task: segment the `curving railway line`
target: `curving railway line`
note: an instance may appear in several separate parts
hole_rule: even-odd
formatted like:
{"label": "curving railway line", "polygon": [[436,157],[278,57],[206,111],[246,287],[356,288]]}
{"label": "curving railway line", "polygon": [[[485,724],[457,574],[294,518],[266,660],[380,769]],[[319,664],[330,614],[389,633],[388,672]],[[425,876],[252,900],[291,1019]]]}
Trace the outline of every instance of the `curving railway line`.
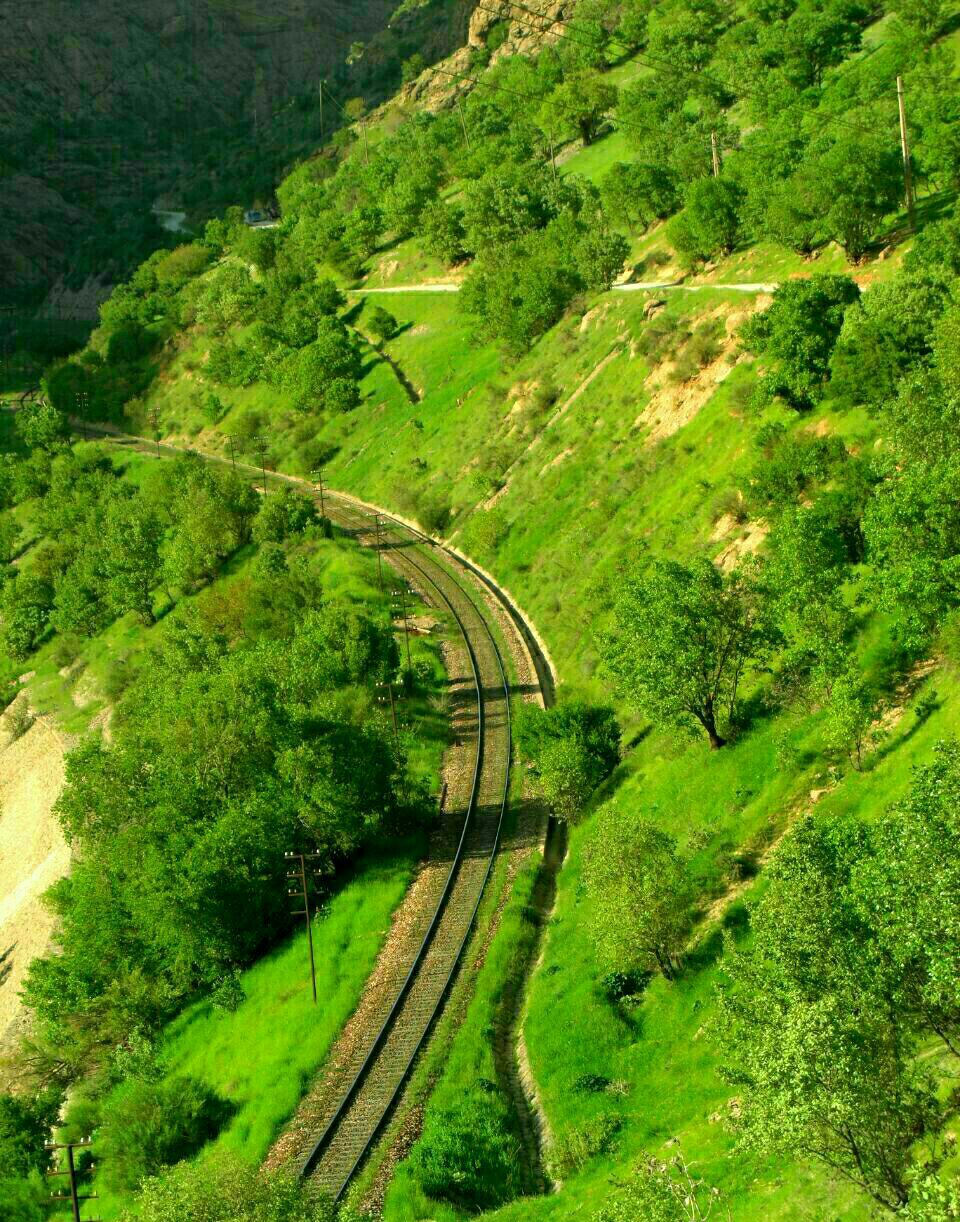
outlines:
{"label": "curving railway line", "polygon": [[[510,689],[498,643],[481,609],[451,571],[430,554],[433,544],[409,528],[389,519],[381,530],[384,548],[398,572],[451,612],[462,636],[470,662],[476,696],[474,723],[475,763],[463,823],[444,887],[422,942],[384,1022],[300,1166],[300,1174],[314,1179],[322,1190],[338,1201],[377,1137],[442,1006],[472,928],[495,859],[509,793],[511,752]],[[351,503],[327,494],[328,516],[370,543],[375,535],[368,516]]]}
{"label": "curving railway line", "polygon": [[[337,1077],[338,1090],[331,1097],[306,1150],[300,1151],[299,1174],[335,1200],[340,1200],[388,1120],[418,1055],[439,1015],[462,958],[496,858],[509,795],[512,748],[509,680],[497,639],[489,621],[491,614],[471,582],[458,575],[473,566],[416,530],[353,499],[329,491],[325,493],[326,517],[370,547],[378,543],[376,519],[380,520],[379,545],[387,562],[438,607],[447,608],[463,638],[474,691],[471,709],[458,726],[458,737],[474,745],[472,776],[458,808],[464,813],[450,852],[450,864],[417,949],[397,987],[374,1038],[359,1048]],[[508,601],[500,596],[545,687],[552,678],[525,624]],[[185,451],[94,425],[95,429],[121,446],[174,455]],[[272,480],[303,487],[304,481],[270,471]],[[242,464],[253,480],[260,471]],[[224,464],[224,459],[200,454],[209,461]]]}

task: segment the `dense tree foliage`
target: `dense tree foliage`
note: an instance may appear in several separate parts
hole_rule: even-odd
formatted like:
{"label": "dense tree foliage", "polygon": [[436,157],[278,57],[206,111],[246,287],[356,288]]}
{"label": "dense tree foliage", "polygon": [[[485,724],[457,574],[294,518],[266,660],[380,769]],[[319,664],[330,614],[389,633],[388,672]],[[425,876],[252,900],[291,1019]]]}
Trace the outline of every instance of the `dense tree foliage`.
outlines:
{"label": "dense tree foliage", "polygon": [[799,1149],[859,1185],[878,1203],[897,1210],[908,1202],[915,1143],[924,1138],[935,1161],[942,1110],[929,1069],[914,1056],[925,1033],[936,1034],[954,1054],[958,1010],[956,925],[940,908],[956,891],[956,799],[960,762],[957,744],[948,744],[932,765],[917,772],[910,796],[875,827],[843,819],[808,819],[795,831],[774,859],[769,886],[752,908],[750,948],[728,957],[727,982],[721,996],[721,1029],[730,1080],[742,1090],[739,1125],[744,1142],[760,1149]]}
{"label": "dense tree foliage", "polygon": [[518,721],[518,744],[523,755],[530,759],[541,790],[553,813],[562,818],[573,819],[579,814],[595,789],[609,776],[619,761],[619,727],[612,709],[593,706],[579,700],[566,700],[548,711],[534,706],[524,706]]}
{"label": "dense tree foliage", "polygon": [[586,881],[594,901],[595,922],[594,931],[598,955],[607,971],[627,973],[637,970],[660,971],[670,980],[677,974],[681,950],[689,924],[689,891],[684,869],[673,839],[640,813],[624,811],[617,803],[609,803],[600,811],[586,862]]}

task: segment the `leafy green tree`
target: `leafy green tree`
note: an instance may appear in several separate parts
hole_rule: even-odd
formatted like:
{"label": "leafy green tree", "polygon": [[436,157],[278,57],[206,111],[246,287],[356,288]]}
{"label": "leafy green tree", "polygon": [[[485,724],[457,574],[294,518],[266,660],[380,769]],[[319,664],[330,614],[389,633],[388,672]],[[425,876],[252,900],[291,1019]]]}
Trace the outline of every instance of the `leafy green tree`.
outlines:
{"label": "leafy green tree", "polygon": [[798,173],[798,187],[809,211],[820,218],[827,237],[837,240],[850,260],[856,263],[863,259],[881,221],[899,208],[902,189],[902,164],[897,148],[888,141],[846,132],[812,148]]}
{"label": "leafy green tree", "polygon": [[675,562],[659,561],[645,570],[628,575],[614,607],[614,623],[600,643],[604,662],[620,693],[658,725],[700,726],[706,733],[713,750],[725,745],[717,727],[721,717],[733,718],[739,683],[745,669],[762,655],[764,644],[755,588],[740,574],[725,576],[704,559],[687,568]]}
{"label": "leafy green tree", "polygon": [[638,162],[614,164],[601,181],[601,193],[605,209],[613,219],[632,230],[645,229],[655,221],[670,215],[677,207],[679,198],[675,182],[670,174],[662,166]]}
{"label": "leafy green tree", "polygon": [[581,811],[593,792],[611,773],[619,761],[619,727],[613,710],[570,699],[547,711],[534,706],[524,706],[519,719],[518,738],[521,752],[532,761],[540,787],[554,814],[566,819],[574,819]]}
{"label": "leafy green tree", "polygon": [[382,200],[383,220],[384,227],[399,237],[407,237],[419,230],[421,218],[428,205],[437,200],[440,186],[440,176],[439,167],[432,163],[419,161],[398,178],[383,194]]}
{"label": "leafy green tree", "polygon": [[567,140],[578,134],[585,146],[591,144],[601,128],[605,118],[618,104],[618,90],[597,73],[577,72],[569,76],[549,96],[540,110],[539,124],[553,141]]}
{"label": "leafy green tree", "polygon": [[42,1173],[48,1165],[48,1155],[44,1147],[59,1111],[60,1100],[55,1092],[45,1091],[33,1097],[25,1095],[0,1094],[0,1181],[26,1178],[31,1172]]}
{"label": "leafy green tree", "polygon": [[107,346],[106,359],[108,364],[119,364],[135,362],[148,355],[155,348],[158,336],[138,322],[126,322],[110,333]]}
{"label": "leafy green tree", "polygon": [[941,285],[921,277],[901,276],[889,282],[877,285],[847,308],[830,364],[832,391],[853,403],[879,404],[893,397],[903,374],[924,362],[931,353],[934,326],[946,303],[946,289]]}
{"label": "leafy green tree", "polygon": [[16,1178],[0,1179],[0,1215],[12,1222],[43,1222],[48,1217],[49,1189],[38,1173],[33,1173],[30,1178]]}
{"label": "leafy green tree", "polygon": [[291,536],[300,533],[319,520],[319,514],[313,499],[289,487],[284,487],[264,498],[253,526],[253,540],[261,545],[267,543],[281,543]]}
{"label": "leafy green tree", "polygon": [[503,339],[511,351],[520,353],[560,318],[581,283],[576,271],[568,266],[544,259],[544,243],[536,240],[541,235],[529,235],[528,240],[494,256],[477,261],[463,285],[459,302],[460,307],[473,321],[477,336],[486,339]]}
{"label": "leafy green tree", "polygon": [[726,956],[726,979],[720,994],[719,1030],[727,1080],[738,1089],[741,1105],[737,1123],[743,1145],[766,1153],[787,1152],[824,1163],[833,1173],[856,1184],[878,1204],[895,1212],[907,1203],[916,1141],[938,1129],[942,1115],[926,1068],[914,1059],[915,1043],[910,1029],[899,1020],[882,960],[877,957],[850,887],[851,873],[868,850],[865,830],[851,821],[810,819],[801,824],[781,847],[770,870],[770,884],[751,909],[752,936],[748,949]]}
{"label": "leafy green tree", "polygon": [[946,9],[945,0],[897,0],[891,6],[901,20],[919,31],[926,37],[932,37],[939,28],[944,18]]}
{"label": "leafy green tree", "polygon": [[797,5],[787,19],[769,23],[760,41],[760,53],[766,63],[777,68],[784,79],[797,91],[821,86],[825,70],[841,63],[860,49],[867,8],[856,0],[835,2],[819,5]]}
{"label": "leafy green tree", "polygon": [[288,362],[285,370],[284,383],[294,396],[301,410],[322,410],[327,407],[331,387],[341,378],[355,384],[360,378],[361,360],[356,342],[339,319],[331,316],[322,316],[317,322],[317,338]]}
{"label": "leafy green tree", "polygon": [[829,511],[829,502],[824,498],[825,506],[816,503],[812,509],[791,507],[783,514],[770,535],[761,578],[766,591],[765,606],[772,632],[781,638],[785,647],[780,655],[780,675],[788,684],[805,683],[820,691],[828,688],[847,663],[848,640],[853,630],[852,615],[843,597],[843,584],[847,577],[851,543],[856,545],[860,540],[846,540]]}
{"label": "leafy green tree", "polygon": [[62,445],[69,435],[69,428],[67,420],[63,414],[50,404],[36,399],[19,410],[15,417],[16,430],[25,445],[29,448],[50,451]]}
{"label": "leafy green tree", "polygon": [[48,581],[21,571],[0,589],[0,638],[6,651],[14,660],[21,661],[29,655],[46,633],[53,604],[53,590]]}
{"label": "leafy green tree", "polygon": [[399,325],[395,317],[382,307],[374,306],[367,319],[367,327],[375,340],[381,344],[390,339],[396,334]]}
{"label": "leafy green tree", "polygon": [[135,1214],[127,1213],[123,1222],[179,1222],[187,1218],[205,1222],[333,1222],[335,1211],[333,1205],[308,1195],[294,1177],[265,1174],[237,1158],[221,1154],[201,1162],[183,1162],[160,1175],[146,1181],[137,1202]]}
{"label": "leafy green tree", "polygon": [[140,497],[114,498],[107,509],[101,543],[105,574],[106,600],[115,616],[134,611],[146,625],[153,622],[153,591],[158,583],[160,574],[160,547],[163,536],[163,526],[156,512]]}
{"label": "leafy green tree", "polygon": [[422,243],[427,252],[447,264],[451,264],[462,260],[466,255],[463,213],[459,206],[438,200],[426,206],[421,216],[420,230]]}
{"label": "leafy green tree", "polygon": [[648,51],[660,60],[664,60],[679,73],[697,74],[702,72],[710,62],[717,41],[730,21],[730,9],[720,0],[698,0],[695,4],[665,9],[658,6],[651,13],[648,23]]}
{"label": "leafy green tree", "polygon": [[253,266],[261,273],[271,270],[275,265],[277,254],[277,232],[272,229],[263,229],[246,226],[234,243],[234,253],[243,261]]}
{"label": "leafy green tree", "polygon": [[103,630],[113,619],[106,595],[102,552],[95,540],[87,537],[87,544],[58,577],[55,584],[54,607],[49,621],[59,632],[74,632],[87,637],[93,637]]}
{"label": "leafy green tree", "polygon": [[862,769],[864,752],[871,727],[879,715],[877,701],[855,667],[851,666],[832,679],[827,707],[826,735],[829,747],[848,755],[858,771]]}
{"label": "leafy green tree", "polygon": [[227,263],[204,279],[196,304],[196,316],[198,321],[210,327],[215,334],[222,334],[236,324],[251,321],[265,292],[263,285],[252,279],[246,267],[236,263]]}
{"label": "leafy green tree", "polygon": [[960,1181],[955,1177],[946,1183],[933,1172],[919,1177],[911,1186],[909,1203],[902,1216],[910,1222],[956,1222],[960,1217]]}
{"label": "leafy green tree", "polygon": [[808,279],[787,281],[779,286],[769,309],[752,317],[740,330],[746,348],[777,361],[776,370],[767,376],[765,387],[769,394],[783,394],[791,404],[799,408],[808,407],[820,400],[829,373],[831,357],[840,334],[847,308],[859,300],[860,292],[855,282],[847,277],[835,275],[814,275]]}
{"label": "leafy green tree", "polygon": [[377,250],[384,230],[384,215],[377,205],[360,205],[348,214],[345,221],[343,240],[348,250],[360,259],[367,259]]}
{"label": "leafy green tree", "polygon": [[929,278],[939,275],[949,282],[960,275],[960,215],[951,217],[923,227],[918,233],[912,247],[905,256],[904,264],[908,271],[916,271]]}
{"label": "leafy green tree", "polygon": [[867,509],[864,524],[868,558],[873,566],[869,584],[882,608],[897,614],[897,632],[910,647],[920,650],[952,607],[956,607],[960,593],[957,582],[958,560],[960,556],[960,457],[949,457],[931,464],[912,462],[889,472]]}
{"label": "leafy green tree", "polygon": [[937,374],[946,394],[955,399],[960,397],[960,308],[953,305],[937,320],[934,330],[934,340],[933,361]]}
{"label": "leafy green tree", "polygon": [[955,739],[937,745],[934,760],[915,771],[908,795],[886,812],[871,833],[872,853],[859,862],[854,873],[854,898],[862,920],[869,923],[894,974],[896,1011],[922,1031],[937,1034],[954,1056],[960,1056],[960,935],[952,916],[953,900],[960,882],[960,804],[960,749]]}
{"label": "leafy green tree", "polygon": [[586,852],[585,881],[592,901],[593,931],[599,959],[609,971],[660,970],[667,980],[674,979],[679,969],[679,957],[689,925],[689,888],[683,864],[677,853],[675,841],[646,818],[611,801],[599,810]]}
{"label": "leafy green tree", "polygon": [[171,288],[177,290],[203,273],[209,265],[211,258],[211,249],[206,245],[195,241],[178,247],[166,255],[157,265],[155,273],[158,286]]}
{"label": "leafy green tree", "polygon": [[741,229],[739,215],[740,192],[734,183],[727,179],[710,177],[696,179],[687,186],[684,195],[684,210],[668,225],[668,237],[682,258],[692,264],[717,256],[731,253],[739,239]]}
{"label": "leafy green tree", "polygon": [[410,83],[418,79],[427,66],[425,58],[421,52],[416,52],[412,55],[403,61],[401,67],[401,77],[404,84]]}
{"label": "leafy green tree", "polygon": [[534,230],[543,228],[558,211],[556,192],[546,166],[511,165],[492,168],[480,179],[467,185],[464,195],[464,223],[467,249],[479,252],[486,248],[505,245]]}

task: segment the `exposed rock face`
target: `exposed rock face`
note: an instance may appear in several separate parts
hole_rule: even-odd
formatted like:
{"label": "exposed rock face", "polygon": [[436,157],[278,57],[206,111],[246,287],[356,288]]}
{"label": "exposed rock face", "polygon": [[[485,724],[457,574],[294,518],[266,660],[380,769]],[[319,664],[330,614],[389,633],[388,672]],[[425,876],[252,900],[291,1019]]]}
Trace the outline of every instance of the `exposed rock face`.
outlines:
{"label": "exposed rock face", "polygon": [[[508,0],[483,0],[483,7],[477,7],[477,0],[454,0],[460,11],[456,13],[456,19],[463,21],[466,27],[465,42],[439,65],[452,73],[471,76],[472,53],[485,47],[492,27],[504,21],[508,26],[507,36],[490,60],[491,64],[511,55],[536,53],[543,45],[562,37],[565,28],[564,19],[571,16],[576,6],[576,0],[541,0],[536,7],[543,15],[540,19],[525,12],[518,14],[516,6]],[[472,87],[469,81],[459,80],[428,70],[397,93],[396,102],[403,106],[422,105],[433,112],[451,106],[457,97],[469,92]]]}

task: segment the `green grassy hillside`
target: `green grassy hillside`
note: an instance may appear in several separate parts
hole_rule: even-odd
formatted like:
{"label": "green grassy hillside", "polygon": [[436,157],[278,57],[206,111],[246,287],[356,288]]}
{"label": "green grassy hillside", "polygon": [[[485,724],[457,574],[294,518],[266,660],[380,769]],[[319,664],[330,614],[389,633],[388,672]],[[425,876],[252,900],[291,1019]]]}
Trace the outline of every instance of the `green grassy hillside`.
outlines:
{"label": "green grassy hillside", "polygon": [[[679,1219],[678,1155],[737,1218],[867,1219],[872,1207],[938,1222],[950,1212],[921,1213],[922,1176],[952,1177],[957,958],[943,926],[955,884],[952,756],[936,749],[957,734],[957,428],[956,11],[953,5],[659,4],[585,0],[555,45],[535,58],[474,56],[462,106],[434,116],[386,110],[370,144],[300,165],[280,189],[285,222],[271,239],[223,227],[116,293],[84,359],[48,371],[49,396],[64,411],[79,389],[97,414],[225,456],[231,452],[336,486],[407,515],[468,552],[508,589],[545,637],[561,681],[561,709],[613,705],[621,726],[622,762],[591,796],[572,804],[569,854],[528,994],[523,1032],[546,1123],[541,1160],[560,1191],[517,1200],[517,1130],[496,1061],[505,1034],[493,970],[528,945],[530,872],[519,883],[447,1062],[423,1071],[435,1091],[398,1138],[401,1165],[382,1205],[387,1219],[456,1218],[499,1206],[499,1218]],[[725,624],[739,633],[718,667],[746,640],[742,667],[709,705],[722,729],[710,751],[702,708],[683,704],[681,663]],[[917,197],[913,224],[904,206],[896,78],[906,80]],[[634,935],[675,899],[667,965]],[[532,785],[549,783],[543,740],[528,750]],[[379,1159],[351,1203],[380,1199]],[[775,1016],[809,1015],[778,1047]],[[637,886],[620,893],[607,854]],[[882,1147],[875,1166],[850,1134]],[[661,853],[665,883],[642,875]],[[784,1071],[766,1080],[753,1054]],[[810,1085],[836,1072],[826,1099]],[[686,615],[695,574],[701,601]],[[831,1102],[850,1109],[831,1127]],[[442,281],[460,292],[417,290]]]}

